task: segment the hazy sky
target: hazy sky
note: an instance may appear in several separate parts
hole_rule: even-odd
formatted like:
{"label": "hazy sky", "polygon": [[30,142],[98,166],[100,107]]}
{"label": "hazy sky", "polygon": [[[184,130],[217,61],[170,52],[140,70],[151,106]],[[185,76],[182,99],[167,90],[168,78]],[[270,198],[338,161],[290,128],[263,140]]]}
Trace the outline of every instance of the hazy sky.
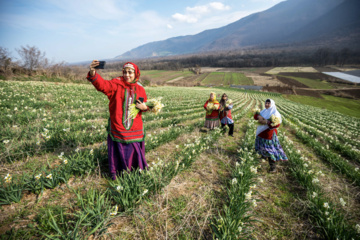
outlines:
{"label": "hazy sky", "polygon": [[16,49],[25,45],[35,46],[46,53],[46,57],[55,62],[65,61],[69,63],[86,60],[112,58],[134,48],[149,42],[163,40],[172,37],[195,34],[205,30],[224,26],[253,13],[265,10],[284,0],[216,0],[212,1],[204,0],[193,1],[187,0],[134,0],[130,1],[116,0],[0,0],[0,46],[7,48],[11,53],[12,57],[18,58]]}

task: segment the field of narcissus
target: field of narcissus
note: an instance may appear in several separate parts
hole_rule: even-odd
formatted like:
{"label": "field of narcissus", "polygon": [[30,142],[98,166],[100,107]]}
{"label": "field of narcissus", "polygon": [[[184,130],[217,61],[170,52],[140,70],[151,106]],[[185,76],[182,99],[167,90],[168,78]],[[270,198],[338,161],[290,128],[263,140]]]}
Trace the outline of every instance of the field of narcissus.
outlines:
{"label": "field of narcissus", "polygon": [[[105,128],[108,121],[107,97],[88,84],[73,84],[33,82],[16,82],[0,81],[0,120],[2,124],[0,139],[0,234],[3,239],[253,239],[360,239],[360,119],[286,100],[279,94],[227,89],[201,88],[159,87],[146,88],[148,98],[161,97],[165,106],[158,115],[147,113],[143,115],[144,125],[146,132],[146,158],[149,165],[148,170],[126,173],[113,182],[108,175],[106,139],[107,135]],[[254,150],[255,133],[257,124],[253,119],[251,110],[256,107],[263,108],[266,98],[273,98],[284,121],[279,129],[279,140],[290,161],[280,163],[276,173],[268,173],[268,165]],[[235,124],[234,138],[230,138],[220,129],[209,131],[203,128],[205,113],[203,106],[212,91],[219,95],[225,92],[234,103],[232,114]]]}

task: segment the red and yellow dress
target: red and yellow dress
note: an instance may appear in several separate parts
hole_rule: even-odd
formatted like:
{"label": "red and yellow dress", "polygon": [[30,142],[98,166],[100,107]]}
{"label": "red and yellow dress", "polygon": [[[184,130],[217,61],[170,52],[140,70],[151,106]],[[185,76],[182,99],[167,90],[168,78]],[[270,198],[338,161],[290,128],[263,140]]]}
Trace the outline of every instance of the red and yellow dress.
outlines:
{"label": "red and yellow dress", "polygon": [[216,127],[219,127],[220,123],[219,122],[219,110],[220,104],[216,99],[215,95],[214,94],[214,99],[212,102],[210,99],[206,101],[206,102],[204,105],[204,109],[206,110],[205,123],[204,125],[206,128],[213,129]]}

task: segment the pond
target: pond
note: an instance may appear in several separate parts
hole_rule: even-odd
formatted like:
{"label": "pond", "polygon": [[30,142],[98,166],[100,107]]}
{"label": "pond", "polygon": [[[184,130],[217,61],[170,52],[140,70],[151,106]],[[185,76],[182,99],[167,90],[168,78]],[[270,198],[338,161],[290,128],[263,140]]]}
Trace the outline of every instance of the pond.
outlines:
{"label": "pond", "polygon": [[356,83],[360,83],[360,77],[352,75],[342,72],[324,72],[322,73],[328,75],[345,80]]}

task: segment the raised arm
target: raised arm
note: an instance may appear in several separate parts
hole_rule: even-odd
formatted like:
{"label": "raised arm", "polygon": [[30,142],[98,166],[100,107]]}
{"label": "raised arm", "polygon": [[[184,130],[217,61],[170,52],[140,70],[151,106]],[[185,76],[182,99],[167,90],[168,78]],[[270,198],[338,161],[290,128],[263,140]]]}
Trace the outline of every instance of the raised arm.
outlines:
{"label": "raised arm", "polygon": [[90,81],[98,91],[102,92],[110,98],[116,87],[117,86],[110,81],[105,80],[96,72],[95,67],[99,65],[99,61],[94,59],[90,65],[90,70],[87,76],[88,81]]}

